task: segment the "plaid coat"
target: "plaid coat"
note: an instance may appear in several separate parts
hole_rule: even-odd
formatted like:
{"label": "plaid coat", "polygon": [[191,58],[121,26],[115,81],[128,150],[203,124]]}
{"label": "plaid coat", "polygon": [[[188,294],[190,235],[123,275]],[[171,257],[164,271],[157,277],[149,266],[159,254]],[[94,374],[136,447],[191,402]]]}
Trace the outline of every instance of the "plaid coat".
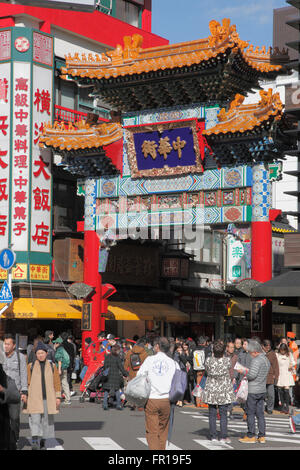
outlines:
{"label": "plaid coat", "polygon": [[123,376],[128,376],[128,372],[124,368],[121,360],[119,356],[117,356],[110,354],[105,357],[104,365],[104,369],[109,368],[108,378],[106,382],[102,385],[105,390],[110,390],[114,391],[119,389],[123,382]]}

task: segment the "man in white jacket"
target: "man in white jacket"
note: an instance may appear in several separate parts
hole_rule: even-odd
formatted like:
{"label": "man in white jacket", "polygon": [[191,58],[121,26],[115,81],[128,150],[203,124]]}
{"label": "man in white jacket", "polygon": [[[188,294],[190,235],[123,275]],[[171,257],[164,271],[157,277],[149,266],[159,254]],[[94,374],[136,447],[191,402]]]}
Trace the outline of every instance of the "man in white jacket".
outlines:
{"label": "man in white jacket", "polygon": [[171,408],[170,406],[169,395],[171,384],[175,371],[179,366],[174,360],[167,356],[170,347],[169,340],[163,337],[154,342],[154,350],[155,354],[146,358],[139,370],[137,375],[139,375],[147,373],[151,386],[150,396],[145,407],[146,437],[148,444],[150,450],[165,450],[168,433],[170,413]]}

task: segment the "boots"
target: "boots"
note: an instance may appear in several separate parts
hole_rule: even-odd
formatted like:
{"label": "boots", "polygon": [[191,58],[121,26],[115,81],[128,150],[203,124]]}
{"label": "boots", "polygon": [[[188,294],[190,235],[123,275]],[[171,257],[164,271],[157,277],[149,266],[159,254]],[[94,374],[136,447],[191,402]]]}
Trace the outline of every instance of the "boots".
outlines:
{"label": "boots", "polygon": [[289,412],[290,398],[289,389],[284,389],[283,394],[284,398],[284,402],[282,412],[286,414],[289,414]]}

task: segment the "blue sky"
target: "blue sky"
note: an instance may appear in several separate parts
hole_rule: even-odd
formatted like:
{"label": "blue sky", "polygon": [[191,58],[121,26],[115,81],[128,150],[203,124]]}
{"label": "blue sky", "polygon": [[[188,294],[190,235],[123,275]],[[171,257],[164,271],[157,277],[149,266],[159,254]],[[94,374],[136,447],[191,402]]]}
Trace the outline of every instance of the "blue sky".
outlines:
{"label": "blue sky", "polygon": [[284,0],[152,0],[152,32],[168,39],[172,43],[188,41],[208,37],[210,33],[208,24],[210,20],[214,19],[221,21],[224,17],[230,18],[233,24],[236,24],[238,32],[242,40],[249,41],[256,46],[271,46],[273,35],[273,9],[289,6]]}

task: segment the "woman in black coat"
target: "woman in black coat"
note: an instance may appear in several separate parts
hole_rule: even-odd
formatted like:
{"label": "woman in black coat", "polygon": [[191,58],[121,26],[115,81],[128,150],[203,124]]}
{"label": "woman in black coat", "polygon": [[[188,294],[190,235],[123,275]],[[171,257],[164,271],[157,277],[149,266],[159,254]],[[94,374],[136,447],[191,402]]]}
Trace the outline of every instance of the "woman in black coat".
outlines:
{"label": "woman in black coat", "polygon": [[10,423],[10,419],[8,407],[8,404],[19,403],[20,401],[20,395],[18,391],[14,381],[9,377],[5,373],[3,369],[1,362],[0,364],[0,450],[16,450],[16,443],[13,437],[14,433],[12,433]]}
{"label": "woman in black coat", "polygon": [[117,405],[116,410],[122,410],[120,395],[120,388],[123,382],[123,376],[129,376],[128,372],[124,368],[122,362],[119,356],[119,352],[120,348],[117,346],[112,346],[110,354],[106,356],[104,363],[104,370],[109,368],[107,379],[103,385],[104,392],[103,409],[108,411],[108,396],[116,396]]}

